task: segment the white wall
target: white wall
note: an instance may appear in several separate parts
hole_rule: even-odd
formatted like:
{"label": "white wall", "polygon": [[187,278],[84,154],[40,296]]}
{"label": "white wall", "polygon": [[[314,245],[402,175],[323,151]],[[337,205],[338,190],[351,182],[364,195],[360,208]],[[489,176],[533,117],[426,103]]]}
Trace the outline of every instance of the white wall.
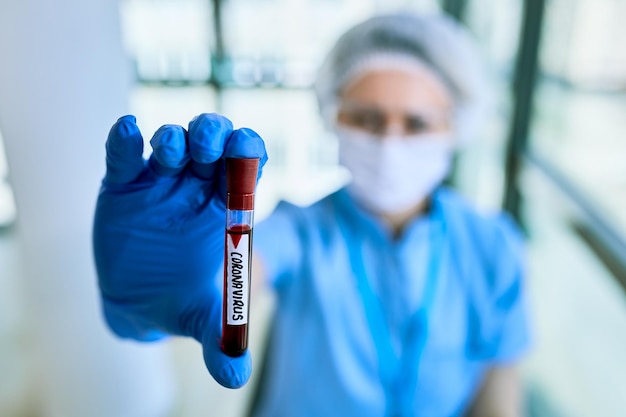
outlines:
{"label": "white wall", "polygon": [[[100,314],[91,251],[91,223],[97,192],[104,168],[104,144],[109,127],[117,117],[126,112],[129,86],[128,69],[123,55],[118,24],[118,4],[108,0],[57,0],[51,3],[32,0],[5,0],[0,3],[0,129],[3,133],[18,210],[17,230],[23,275],[12,272],[14,281],[19,283],[25,299],[27,339],[26,362],[32,364],[33,376],[29,401],[40,405],[42,415],[52,417],[155,417],[165,415],[171,406],[173,395],[165,345],[147,347],[117,340],[105,328]],[[0,379],[10,377],[0,373]],[[0,345],[11,341],[0,340]]]}

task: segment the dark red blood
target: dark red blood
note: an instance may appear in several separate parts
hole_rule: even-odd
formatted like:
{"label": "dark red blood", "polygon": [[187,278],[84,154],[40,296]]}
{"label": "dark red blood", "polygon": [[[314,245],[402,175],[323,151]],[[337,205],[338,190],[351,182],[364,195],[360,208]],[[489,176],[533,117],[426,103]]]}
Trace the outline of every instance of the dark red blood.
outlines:
{"label": "dark red blood", "polygon": [[[243,355],[247,349],[248,345],[248,324],[241,325],[227,325],[227,292],[228,288],[227,279],[227,271],[225,267],[224,274],[224,288],[223,303],[221,348],[224,353],[230,356],[235,357]],[[236,247],[244,234],[249,235],[248,243],[248,259],[251,264],[252,228],[247,225],[237,225],[227,229],[226,240],[230,235]],[[248,287],[250,292],[250,273],[248,276]],[[227,245],[225,245],[225,259],[227,256]],[[249,307],[249,298],[246,305]],[[248,310],[248,323],[250,319]]]}

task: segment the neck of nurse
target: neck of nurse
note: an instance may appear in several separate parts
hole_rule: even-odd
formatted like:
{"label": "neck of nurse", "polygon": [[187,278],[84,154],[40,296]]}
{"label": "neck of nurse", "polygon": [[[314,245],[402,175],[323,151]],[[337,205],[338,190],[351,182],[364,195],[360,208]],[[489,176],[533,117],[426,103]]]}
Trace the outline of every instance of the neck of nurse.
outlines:
{"label": "neck of nurse", "polygon": [[394,239],[399,238],[405,228],[411,220],[425,213],[429,206],[429,199],[427,198],[418,203],[418,204],[410,208],[400,212],[388,213],[380,213],[379,216],[388,224],[391,229]]}

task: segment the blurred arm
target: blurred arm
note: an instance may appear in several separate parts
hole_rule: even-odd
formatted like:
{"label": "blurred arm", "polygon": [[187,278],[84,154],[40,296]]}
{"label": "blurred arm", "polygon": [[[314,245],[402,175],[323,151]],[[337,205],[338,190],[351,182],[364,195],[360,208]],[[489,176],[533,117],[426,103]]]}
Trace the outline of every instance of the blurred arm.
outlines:
{"label": "blurred arm", "polygon": [[495,366],[489,370],[481,388],[468,414],[468,417],[520,417],[523,415],[522,410],[522,400],[519,371],[516,365],[503,365],[499,366]]}

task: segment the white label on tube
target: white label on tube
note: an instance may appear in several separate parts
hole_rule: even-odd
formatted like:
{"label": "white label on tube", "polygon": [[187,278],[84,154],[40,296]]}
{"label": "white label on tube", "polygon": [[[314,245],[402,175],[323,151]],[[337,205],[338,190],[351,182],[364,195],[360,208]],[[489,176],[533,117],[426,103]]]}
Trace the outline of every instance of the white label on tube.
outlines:
{"label": "white label on tube", "polygon": [[249,277],[249,234],[228,234],[227,241],[227,271],[226,275],[227,279],[227,325],[243,325],[248,323]]}

